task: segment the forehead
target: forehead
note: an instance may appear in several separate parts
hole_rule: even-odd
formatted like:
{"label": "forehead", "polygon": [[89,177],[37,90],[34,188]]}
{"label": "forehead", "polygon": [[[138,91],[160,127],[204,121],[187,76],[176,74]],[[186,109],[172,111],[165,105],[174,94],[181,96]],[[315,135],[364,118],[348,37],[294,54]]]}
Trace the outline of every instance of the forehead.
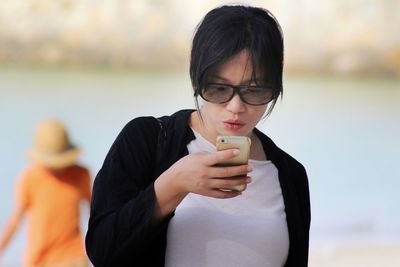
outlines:
{"label": "forehead", "polygon": [[210,78],[216,79],[234,84],[238,84],[247,83],[252,81],[256,81],[260,78],[261,74],[259,68],[253,69],[253,63],[247,49],[245,49],[234,55],[226,61],[217,67],[215,71]]}

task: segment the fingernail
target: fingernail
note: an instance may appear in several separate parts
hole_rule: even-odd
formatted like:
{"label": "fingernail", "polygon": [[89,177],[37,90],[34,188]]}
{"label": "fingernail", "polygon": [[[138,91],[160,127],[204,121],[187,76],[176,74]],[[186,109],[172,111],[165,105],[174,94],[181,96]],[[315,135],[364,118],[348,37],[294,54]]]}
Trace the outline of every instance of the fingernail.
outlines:
{"label": "fingernail", "polygon": [[250,183],[252,180],[249,176],[246,180],[247,183]]}
{"label": "fingernail", "polygon": [[240,154],[240,150],[238,149],[234,149],[233,152],[234,155],[239,155]]}
{"label": "fingernail", "polygon": [[253,171],[253,169],[249,164],[247,167],[247,171],[249,172]]}

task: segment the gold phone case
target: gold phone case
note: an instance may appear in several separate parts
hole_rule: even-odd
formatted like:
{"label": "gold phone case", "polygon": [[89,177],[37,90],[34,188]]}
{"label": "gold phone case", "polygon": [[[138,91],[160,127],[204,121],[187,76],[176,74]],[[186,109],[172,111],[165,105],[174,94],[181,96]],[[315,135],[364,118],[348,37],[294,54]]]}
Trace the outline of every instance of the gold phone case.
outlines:
{"label": "gold phone case", "polygon": [[[217,136],[216,147],[217,151],[235,148],[239,149],[240,153],[235,158],[228,159],[221,162],[216,166],[231,166],[247,164],[249,159],[251,143],[251,138],[244,136]],[[246,189],[246,184],[235,186],[228,188],[232,190],[242,191]]]}

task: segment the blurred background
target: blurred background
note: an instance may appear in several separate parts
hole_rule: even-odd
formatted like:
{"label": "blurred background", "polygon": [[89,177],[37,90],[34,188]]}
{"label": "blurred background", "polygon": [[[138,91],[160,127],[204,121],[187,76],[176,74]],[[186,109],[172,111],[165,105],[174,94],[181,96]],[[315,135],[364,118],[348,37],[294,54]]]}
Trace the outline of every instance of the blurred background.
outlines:
{"label": "blurred background", "polygon": [[[312,209],[310,266],[400,266],[400,171],[398,167],[400,147],[400,0],[323,0],[319,1],[303,0],[242,1],[238,2],[210,0],[195,1],[163,0],[0,0],[0,199],[0,229],[12,210],[15,181],[20,171],[28,162],[25,156],[26,150],[31,147],[33,129],[41,119],[55,117],[65,122],[74,143],[84,149],[81,162],[89,167],[93,175],[97,173],[110,146],[121,128],[132,118],[143,115],[159,116],[172,113],[179,109],[195,107],[188,72],[191,41],[196,25],[209,10],[221,4],[237,3],[257,5],[269,9],[281,23],[285,38],[284,94],[271,115],[257,126],[281,147],[305,165],[309,175]],[[25,237],[25,226],[21,228],[0,261],[0,266],[20,267]],[[82,228],[85,232],[89,207],[83,206]]]}

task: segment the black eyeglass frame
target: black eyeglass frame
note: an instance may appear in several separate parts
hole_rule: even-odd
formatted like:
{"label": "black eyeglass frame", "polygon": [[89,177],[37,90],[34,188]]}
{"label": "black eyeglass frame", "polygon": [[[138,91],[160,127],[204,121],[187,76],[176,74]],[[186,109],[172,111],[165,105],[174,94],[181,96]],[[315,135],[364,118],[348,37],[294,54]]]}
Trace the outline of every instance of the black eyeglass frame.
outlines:
{"label": "black eyeglass frame", "polygon": [[[216,104],[223,104],[229,102],[233,98],[235,94],[238,94],[242,102],[246,103],[246,104],[254,106],[258,106],[265,105],[273,101],[274,97],[274,92],[272,88],[268,87],[255,86],[245,85],[240,85],[236,86],[228,84],[218,83],[209,83],[200,91],[200,95],[205,101]],[[207,88],[207,87],[211,85],[215,85],[218,86],[218,85],[232,88],[233,89],[232,94],[227,100],[220,102],[216,101],[212,101],[204,97],[203,93]],[[249,89],[250,88],[266,90],[270,90],[271,92],[271,98],[267,102],[263,102],[258,104],[252,104],[245,100],[241,92],[241,90],[245,89]]]}

